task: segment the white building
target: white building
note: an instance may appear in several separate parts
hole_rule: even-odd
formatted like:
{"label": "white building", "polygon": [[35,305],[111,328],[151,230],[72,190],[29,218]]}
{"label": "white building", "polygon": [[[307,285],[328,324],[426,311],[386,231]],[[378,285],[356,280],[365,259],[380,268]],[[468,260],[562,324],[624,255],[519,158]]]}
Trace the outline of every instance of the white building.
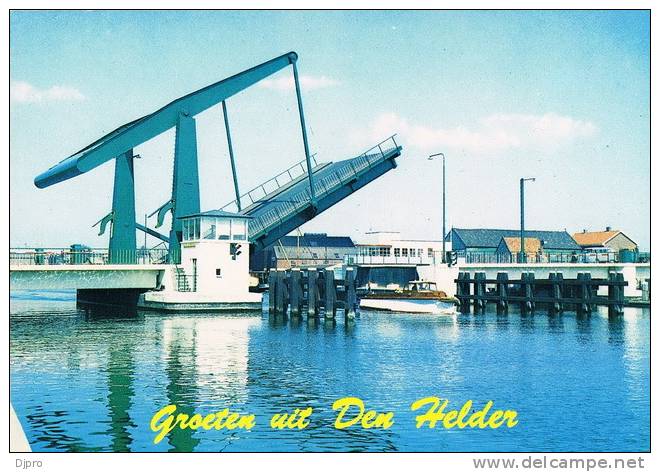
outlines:
{"label": "white building", "polygon": [[[372,288],[398,289],[403,287],[414,278],[435,282],[439,289],[452,296],[456,293],[454,280],[458,273],[456,267],[450,267],[442,263],[442,240],[408,239],[401,238],[400,232],[382,231],[366,233],[364,239],[356,244],[357,256],[347,256],[345,262],[358,267],[358,274],[359,282],[366,283]],[[445,248],[447,252],[451,251],[451,243],[447,240]]]}
{"label": "white building", "polygon": [[[363,265],[433,265],[442,261],[442,240],[403,239],[399,232],[384,231],[366,232],[364,240],[356,243],[357,255],[347,262]],[[446,251],[451,251],[451,244],[446,242]]]}
{"label": "white building", "polygon": [[255,309],[261,307],[261,294],[250,292],[248,225],[250,217],[218,210],[183,216],[183,228],[180,263],[172,265],[163,282],[164,290],[145,293],[140,303],[141,307],[178,310],[213,309]]}

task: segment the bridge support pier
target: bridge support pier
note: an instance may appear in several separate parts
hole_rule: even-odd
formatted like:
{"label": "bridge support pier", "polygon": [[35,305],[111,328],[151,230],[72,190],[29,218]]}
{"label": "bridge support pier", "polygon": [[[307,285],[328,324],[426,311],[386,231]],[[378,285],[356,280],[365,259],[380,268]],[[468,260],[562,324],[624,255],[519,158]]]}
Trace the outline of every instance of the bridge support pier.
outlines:
{"label": "bridge support pier", "polygon": [[195,118],[182,111],[179,115],[176,126],[175,151],[172,196],[172,224],[169,239],[169,253],[171,262],[180,262],[180,242],[182,238],[182,222],[179,217],[200,212],[200,198]]}
{"label": "bridge support pier", "polygon": [[77,303],[98,305],[115,306],[134,308],[137,306],[139,296],[149,290],[147,289],[78,289],[76,292]]}
{"label": "bridge support pier", "polygon": [[115,158],[115,168],[113,198],[111,233],[109,247],[109,259],[111,263],[131,264],[136,262],[136,230],[135,201],[133,155],[132,149]]}

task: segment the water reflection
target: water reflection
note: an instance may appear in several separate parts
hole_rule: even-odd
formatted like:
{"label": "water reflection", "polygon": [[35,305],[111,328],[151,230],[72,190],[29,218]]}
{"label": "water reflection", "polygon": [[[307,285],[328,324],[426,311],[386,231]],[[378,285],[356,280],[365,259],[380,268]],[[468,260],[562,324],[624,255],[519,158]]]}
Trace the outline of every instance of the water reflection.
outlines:
{"label": "water reflection", "polygon": [[[71,302],[43,303],[22,299],[11,306],[11,397],[35,450],[103,451],[156,450],[194,451],[397,450],[507,451],[522,443],[527,450],[576,449],[574,436],[581,436],[579,450],[641,450],[649,446],[649,311],[627,309],[623,317],[609,318],[601,312],[582,317],[569,312],[551,316],[539,311],[532,315],[485,313],[443,317],[364,313],[354,321],[338,316],[335,320],[241,315],[130,313],[95,309],[73,310]],[[524,413],[525,423],[509,432],[417,431],[408,405],[425,395],[445,396],[456,402],[494,400]],[[179,412],[204,414],[226,408],[257,415],[257,427],[249,432],[174,430],[157,449],[147,424],[156,410],[168,404],[176,404]],[[389,430],[334,429],[333,401],[344,396],[362,397],[368,408],[395,412],[395,427]],[[306,406],[314,407],[313,418],[307,430],[282,432],[269,429],[270,416]],[[582,405],[570,427],[562,423],[566,403]],[[598,420],[615,415],[620,419],[616,424]],[[575,388],[600,384],[602,388]]]}

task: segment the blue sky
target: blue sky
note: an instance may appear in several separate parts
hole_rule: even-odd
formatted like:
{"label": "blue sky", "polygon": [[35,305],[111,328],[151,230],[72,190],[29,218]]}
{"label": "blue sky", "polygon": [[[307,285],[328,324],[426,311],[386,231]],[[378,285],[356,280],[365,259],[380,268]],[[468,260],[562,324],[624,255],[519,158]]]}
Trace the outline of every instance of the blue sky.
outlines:
{"label": "blue sky", "polygon": [[[100,248],[108,243],[90,227],[111,208],[113,165],[109,163],[79,177],[41,190],[32,185],[34,176],[119,125],[150,112],[177,97],[289,51],[297,51],[311,151],[323,161],[352,157],[395,132],[405,148],[398,167],[301,228],[358,238],[369,230],[398,230],[407,238],[439,238],[441,225],[441,167],[425,157],[439,151],[447,155],[448,226],[514,228],[519,225],[518,178],[534,176],[526,191],[527,228],[577,231],[620,228],[647,250],[650,241],[649,18],[648,12],[467,12],[445,11],[397,12],[12,12],[10,19],[10,125],[11,245],[65,246],[78,241]],[[290,68],[227,101],[241,189],[248,189],[304,158]],[[216,106],[197,117],[203,209],[217,208],[234,198],[221,110]],[[174,132],[168,132],[135,149],[143,158],[136,162],[137,214],[149,213],[170,198]]]}

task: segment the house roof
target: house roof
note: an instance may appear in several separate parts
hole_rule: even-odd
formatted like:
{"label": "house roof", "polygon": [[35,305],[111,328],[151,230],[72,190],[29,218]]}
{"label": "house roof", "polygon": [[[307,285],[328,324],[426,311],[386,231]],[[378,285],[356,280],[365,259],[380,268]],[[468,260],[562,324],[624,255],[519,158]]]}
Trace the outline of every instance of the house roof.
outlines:
{"label": "house roof", "polygon": [[[519,237],[504,237],[500,243],[500,245],[503,243],[511,253],[516,253],[520,252],[521,242]],[[538,253],[541,249],[541,241],[537,238],[531,238],[525,237],[525,254],[533,254]]]}
{"label": "house roof", "polygon": [[[482,248],[497,248],[503,237],[520,237],[520,233],[519,229],[514,230],[504,229],[469,229],[453,228],[452,232],[457,235],[460,239],[467,247]],[[565,250],[581,250],[581,246],[565,231],[547,231],[525,230],[525,236],[531,238],[535,238],[543,242],[544,249]]]}
{"label": "house roof", "polygon": [[206,216],[219,217],[244,218],[249,219],[247,218],[252,218],[251,216],[219,210],[211,210],[203,212],[186,215],[179,217],[179,219],[194,217]]}
{"label": "house roof", "polygon": [[613,231],[587,232],[575,233],[573,236],[576,242],[582,246],[602,246],[608,241],[617,235],[622,232],[615,230]]}
{"label": "house roof", "polygon": [[327,233],[305,233],[301,236],[285,236],[280,239],[281,244],[286,247],[294,247],[301,246],[329,248],[334,247],[342,247],[353,248],[355,245],[351,238],[347,236],[328,236]]}

